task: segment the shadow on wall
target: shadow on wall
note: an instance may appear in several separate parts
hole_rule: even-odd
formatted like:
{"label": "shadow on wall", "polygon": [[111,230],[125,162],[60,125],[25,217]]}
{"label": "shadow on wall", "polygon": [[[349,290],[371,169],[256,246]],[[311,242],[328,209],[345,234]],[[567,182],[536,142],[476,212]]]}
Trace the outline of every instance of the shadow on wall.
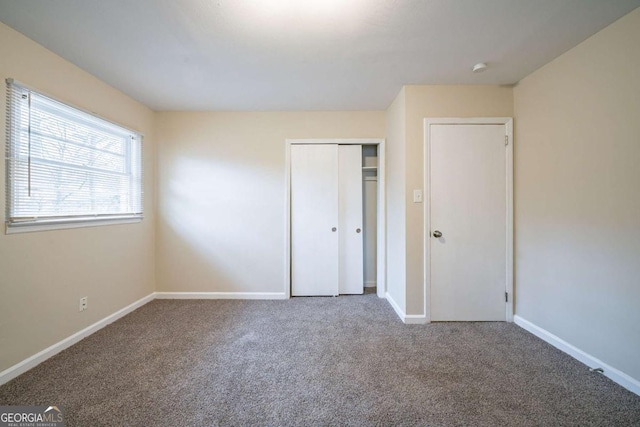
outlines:
{"label": "shadow on wall", "polygon": [[222,162],[184,157],[179,157],[173,161],[168,172],[169,181],[161,199],[161,214],[158,219],[158,282],[160,291],[199,292],[284,292],[284,171],[269,169],[259,165]]}

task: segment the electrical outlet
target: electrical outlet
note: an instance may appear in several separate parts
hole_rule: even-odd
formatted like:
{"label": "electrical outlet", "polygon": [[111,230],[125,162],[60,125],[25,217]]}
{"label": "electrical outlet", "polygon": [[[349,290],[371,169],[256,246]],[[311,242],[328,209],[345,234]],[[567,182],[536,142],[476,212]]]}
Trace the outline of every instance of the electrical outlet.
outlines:
{"label": "electrical outlet", "polygon": [[81,297],[79,303],[79,311],[81,312],[87,309],[88,307],[88,297]]}

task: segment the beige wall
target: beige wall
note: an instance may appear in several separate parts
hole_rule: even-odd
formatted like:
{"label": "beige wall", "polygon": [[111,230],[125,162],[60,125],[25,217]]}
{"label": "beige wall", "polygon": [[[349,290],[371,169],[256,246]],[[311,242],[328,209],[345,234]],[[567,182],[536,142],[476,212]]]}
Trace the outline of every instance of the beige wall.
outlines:
{"label": "beige wall", "polygon": [[264,113],[168,112],[157,115],[158,162],[157,290],[183,292],[284,292],[285,236],[285,138],[385,138],[385,112],[268,112]]}
{"label": "beige wall", "polygon": [[515,196],[516,248],[516,314],[640,381],[640,57],[640,9],[637,9],[523,80],[515,90],[516,131]]}
{"label": "beige wall", "polygon": [[[138,224],[109,226],[8,235],[0,233],[0,372],[11,366],[153,292],[154,287],[153,140],[154,115],[151,110],[114,89],[6,26],[0,22],[0,72],[2,91],[4,95],[6,78],[13,78],[65,101],[86,109],[145,134],[145,220]],[[5,163],[0,161],[0,201],[2,212],[5,208]],[[81,314],[78,310],[79,297],[89,296],[89,308]],[[5,96],[0,103],[0,117],[5,118]],[[5,122],[3,118],[0,122],[0,135],[5,136]]]}
{"label": "beige wall", "polygon": [[424,313],[424,264],[423,259],[424,203],[413,203],[413,189],[424,189],[424,131],[423,126],[424,118],[431,117],[513,117],[513,90],[509,87],[482,85],[469,86],[458,85],[456,86],[405,86],[406,106],[406,182],[404,197],[406,208],[406,313],[410,315],[420,315]]}
{"label": "beige wall", "polygon": [[386,213],[387,217],[387,293],[401,310],[406,311],[406,224],[404,196],[406,178],[405,174],[406,160],[405,154],[406,142],[406,105],[405,90],[403,87],[398,95],[386,112],[387,141],[386,146],[386,181],[387,191],[386,195],[387,203]]}

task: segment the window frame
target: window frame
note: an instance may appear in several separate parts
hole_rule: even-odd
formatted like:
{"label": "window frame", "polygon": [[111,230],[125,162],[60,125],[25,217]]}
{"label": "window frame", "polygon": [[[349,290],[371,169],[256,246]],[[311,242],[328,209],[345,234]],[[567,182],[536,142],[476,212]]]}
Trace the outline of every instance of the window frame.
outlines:
{"label": "window frame", "polygon": [[[129,128],[111,120],[45,93],[8,77],[5,84],[6,96],[6,107],[5,166],[5,234],[12,234],[41,231],[139,223],[144,219],[144,166],[143,162],[144,152],[144,134]],[[124,165],[129,172],[139,164],[139,188],[130,190],[130,194],[139,193],[140,213],[117,213],[107,214],[95,213],[84,215],[76,215],[46,216],[21,219],[11,216],[14,187],[14,179],[11,175],[9,164],[13,159],[10,153],[15,145],[12,139],[16,136],[13,128],[14,114],[20,114],[14,110],[10,86],[27,91],[61,104],[77,113],[97,119],[107,125],[114,126],[130,134],[136,139],[137,148],[130,147],[125,156],[126,161]],[[134,165],[134,157],[137,153],[138,158]],[[68,144],[74,141],[63,141]],[[69,122],[75,122],[69,118]],[[99,124],[93,128],[98,128]]]}

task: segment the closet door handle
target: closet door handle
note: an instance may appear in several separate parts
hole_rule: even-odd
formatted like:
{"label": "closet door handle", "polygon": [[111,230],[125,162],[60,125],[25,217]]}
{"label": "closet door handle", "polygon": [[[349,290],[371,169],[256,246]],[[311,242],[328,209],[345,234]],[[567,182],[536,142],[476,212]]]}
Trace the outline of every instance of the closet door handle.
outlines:
{"label": "closet door handle", "polygon": [[338,231],[337,230],[337,228],[336,227],[332,227],[331,231],[334,232]]}
{"label": "closet door handle", "polygon": [[358,227],[356,230],[356,233],[360,233],[361,231],[360,227],[359,229]]}

